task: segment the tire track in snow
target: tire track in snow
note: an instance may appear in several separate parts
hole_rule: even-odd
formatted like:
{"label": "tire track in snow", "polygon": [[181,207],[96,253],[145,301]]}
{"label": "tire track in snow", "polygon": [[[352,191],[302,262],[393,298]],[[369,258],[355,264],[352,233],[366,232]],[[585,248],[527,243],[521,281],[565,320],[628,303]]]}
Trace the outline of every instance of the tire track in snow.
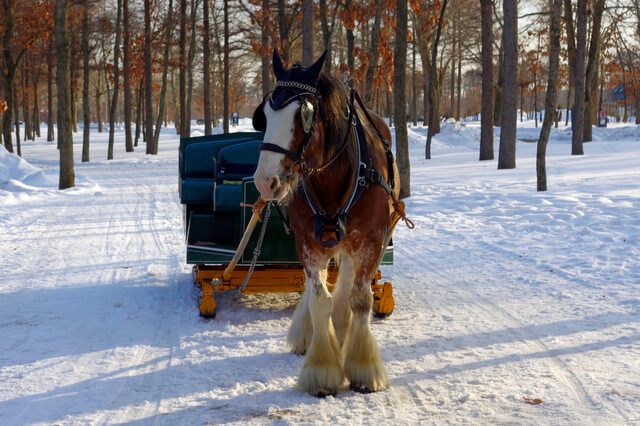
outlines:
{"label": "tire track in snow", "polygon": [[[593,422],[603,421],[597,406],[576,374],[564,361],[537,336],[528,335],[518,330],[526,330],[528,326],[515,316],[472,288],[469,284],[480,280],[479,275],[485,276],[509,263],[502,252],[496,251],[487,256],[478,246],[472,249],[467,246],[454,251],[482,253],[484,270],[478,269],[478,265],[471,265],[473,259],[467,259],[463,266],[454,267],[456,262],[451,262],[439,255],[429,257],[440,250],[451,253],[454,239],[452,233],[446,232],[447,236],[443,245],[437,237],[428,243],[429,235],[419,235],[426,240],[414,245],[420,247],[435,247],[431,253],[426,253],[427,261],[421,261],[422,257],[413,252],[412,245],[403,245],[401,238],[395,249],[403,271],[418,271],[418,275],[402,271],[399,277],[393,279],[399,284],[414,281],[416,275],[428,277],[430,287],[441,289],[445,288],[449,294],[448,299],[430,298],[429,292],[413,292],[412,295],[418,295],[418,300],[412,300],[413,303],[428,305],[435,303],[434,308],[441,314],[450,315],[454,319],[462,319],[456,314],[451,315],[451,308],[446,306],[447,300],[455,300],[470,307],[474,314],[474,321],[478,321],[477,315],[481,314],[485,319],[493,317],[496,324],[504,326],[503,332],[512,333],[512,342],[531,342],[539,352],[545,354],[544,359],[557,379],[571,392],[574,398],[584,410],[587,417]],[[417,396],[418,392],[424,393],[417,383],[407,386],[407,391],[412,397],[415,408],[423,412],[429,412],[429,406],[426,400]],[[456,372],[455,368],[446,367],[440,372]],[[527,264],[524,269],[535,269],[532,273],[536,273],[535,266]],[[440,268],[440,264],[446,268],[446,274]],[[401,285],[394,284],[395,288],[400,289]],[[462,241],[468,245],[470,241]],[[438,301],[443,304],[437,306]]]}

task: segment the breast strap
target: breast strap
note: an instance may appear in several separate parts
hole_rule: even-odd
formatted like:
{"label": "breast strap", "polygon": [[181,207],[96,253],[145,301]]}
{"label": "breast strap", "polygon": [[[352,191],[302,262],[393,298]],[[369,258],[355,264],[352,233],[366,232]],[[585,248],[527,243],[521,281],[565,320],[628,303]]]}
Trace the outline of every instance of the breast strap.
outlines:
{"label": "breast strap", "polygon": [[[336,245],[346,237],[348,213],[372,183],[382,186],[390,198],[394,187],[393,155],[388,143],[376,126],[363,104],[357,92],[352,88],[350,92],[349,130],[355,139],[358,163],[357,174],[346,202],[344,206],[335,210],[334,214],[330,215],[315,202],[310,190],[306,175],[302,175],[299,182],[306,201],[313,213],[312,219],[314,223],[314,237],[324,247],[332,247]],[[372,168],[372,162],[363,126],[356,111],[355,100],[359,103],[366,117],[375,130],[384,146],[387,158],[387,164],[390,183],[387,182],[383,175]],[[336,237],[323,240],[323,233],[333,233]]]}

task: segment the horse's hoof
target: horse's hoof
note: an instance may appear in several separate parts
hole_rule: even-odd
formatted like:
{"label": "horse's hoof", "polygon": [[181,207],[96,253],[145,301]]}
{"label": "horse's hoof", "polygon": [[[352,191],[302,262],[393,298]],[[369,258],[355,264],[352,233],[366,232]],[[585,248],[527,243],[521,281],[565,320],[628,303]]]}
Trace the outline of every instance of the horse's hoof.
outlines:
{"label": "horse's hoof", "polygon": [[365,385],[350,385],[350,388],[354,391],[358,393],[365,394],[373,393],[374,391],[375,390],[370,387]]}
{"label": "horse's hoof", "polygon": [[319,389],[313,396],[317,397],[318,398],[325,398],[328,396],[334,396],[334,398],[337,394],[337,392],[335,391],[330,391],[326,389]]}

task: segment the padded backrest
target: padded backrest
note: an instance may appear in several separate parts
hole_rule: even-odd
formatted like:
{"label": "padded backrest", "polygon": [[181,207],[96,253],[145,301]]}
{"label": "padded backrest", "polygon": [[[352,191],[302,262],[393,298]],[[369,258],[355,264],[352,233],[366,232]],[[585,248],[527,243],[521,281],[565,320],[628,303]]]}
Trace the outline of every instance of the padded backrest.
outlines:
{"label": "padded backrest", "polygon": [[213,178],[214,174],[214,163],[213,159],[217,157],[219,150],[231,145],[245,142],[251,138],[240,138],[242,139],[222,140],[207,142],[203,142],[191,144],[185,147],[184,158],[183,177],[188,178]]}
{"label": "padded backrest", "polygon": [[220,149],[217,156],[217,182],[222,183],[225,181],[240,181],[245,177],[253,175],[257,167],[259,157],[261,140],[233,144]]}

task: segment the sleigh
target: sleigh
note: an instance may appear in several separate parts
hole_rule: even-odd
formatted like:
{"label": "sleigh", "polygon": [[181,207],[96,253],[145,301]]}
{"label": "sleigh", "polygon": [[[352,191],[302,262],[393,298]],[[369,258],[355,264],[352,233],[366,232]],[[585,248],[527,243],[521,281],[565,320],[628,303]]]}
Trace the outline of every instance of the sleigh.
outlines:
{"label": "sleigh", "polygon": [[[263,202],[253,182],[253,174],[257,166],[263,132],[239,132],[229,134],[182,138],[179,147],[179,195],[183,205],[187,263],[193,265],[194,284],[201,290],[199,309],[201,317],[213,318],[216,314],[215,294],[230,291],[242,294],[296,292],[304,292],[305,276],[297,254],[294,236],[287,226],[287,206]],[[372,280],[371,287],[374,297],[373,311],[376,316],[389,316],[394,307],[391,283],[382,281],[379,270]],[[389,244],[380,263],[387,266],[393,262],[393,245]],[[328,268],[328,284],[335,283],[338,266],[331,263]]]}

